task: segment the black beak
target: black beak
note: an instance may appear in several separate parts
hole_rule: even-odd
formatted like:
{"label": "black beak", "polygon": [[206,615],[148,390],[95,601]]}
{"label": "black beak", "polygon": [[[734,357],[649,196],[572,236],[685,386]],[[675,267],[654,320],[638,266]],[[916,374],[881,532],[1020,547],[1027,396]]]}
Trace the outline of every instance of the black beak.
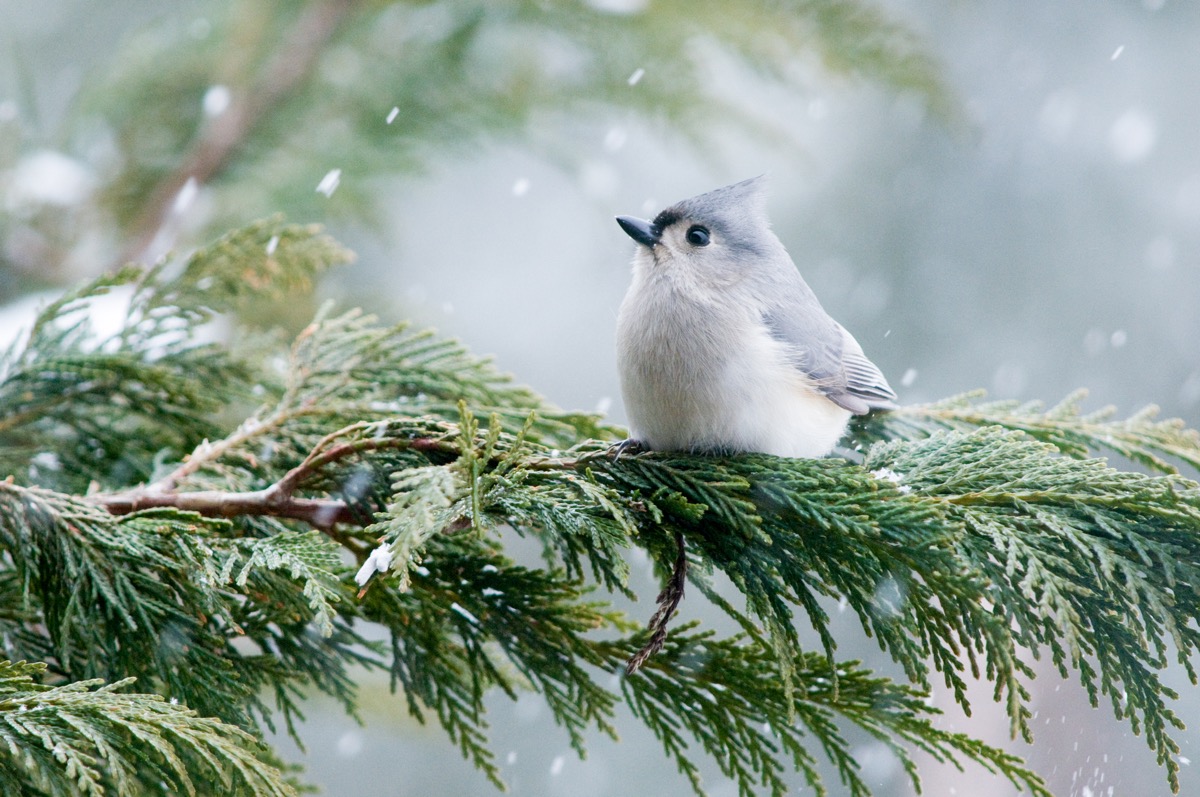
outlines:
{"label": "black beak", "polygon": [[617,216],[616,220],[623,230],[635,241],[648,247],[652,247],[660,241],[661,231],[651,222],[631,216]]}

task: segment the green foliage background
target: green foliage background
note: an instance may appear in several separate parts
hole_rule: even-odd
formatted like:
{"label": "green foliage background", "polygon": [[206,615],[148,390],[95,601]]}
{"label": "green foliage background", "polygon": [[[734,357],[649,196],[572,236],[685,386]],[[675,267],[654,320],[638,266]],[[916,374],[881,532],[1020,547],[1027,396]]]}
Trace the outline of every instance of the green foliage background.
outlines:
{"label": "green foliage background", "polygon": [[[724,2],[656,3],[653,14],[609,13],[602,4],[521,0],[446,0],[442,2],[376,2],[372,0],[311,0],[301,3],[208,1],[192,16],[171,16],[128,40],[116,64],[91,76],[58,135],[101,181],[87,200],[67,208],[26,208],[6,220],[0,236],[23,241],[6,253],[17,273],[36,264],[41,279],[67,268],[85,245],[92,259],[152,257],[198,223],[215,232],[285,209],[296,218],[334,218],[361,224],[379,223],[382,177],[423,171],[437,158],[470,151],[485,141],[514,140],[560,163],[576,157],[562,137],[545,137],[540,119],[587,119],[622,109],[667,129],[702,148],[726,129],[749,130],[779,142],[787,133],[748,117],[710,84],[709,55],[737,59],[769,81],[796,88],[806,85],[805,63],[875,80],[899,90],[916,92],[947,117],[956,107],[915,37],[870,4],[855,0],[740,3],[735,12]],[[32,117],[18,115],[0,125],[0,168],[45,142]],[[208,213],[176,204],[190,177],[204,188]],[[313,190],[333,167],[343,176],[332,198]],[[22,75],[22,92],[34,94],[34,76]],[[650,76],[631,90],[630,79],[637,69]]]}

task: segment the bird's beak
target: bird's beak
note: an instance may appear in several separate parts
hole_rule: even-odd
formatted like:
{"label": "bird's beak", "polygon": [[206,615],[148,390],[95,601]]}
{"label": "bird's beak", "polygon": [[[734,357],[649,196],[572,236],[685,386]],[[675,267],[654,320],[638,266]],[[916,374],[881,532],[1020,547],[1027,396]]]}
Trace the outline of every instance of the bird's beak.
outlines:
{"label": "bird's beak", "polygon": [[651,222],[631,216],[617,216],[616,220],[623,230],[635,241],[648,247],[652,247],[660,241],[661,231]]}

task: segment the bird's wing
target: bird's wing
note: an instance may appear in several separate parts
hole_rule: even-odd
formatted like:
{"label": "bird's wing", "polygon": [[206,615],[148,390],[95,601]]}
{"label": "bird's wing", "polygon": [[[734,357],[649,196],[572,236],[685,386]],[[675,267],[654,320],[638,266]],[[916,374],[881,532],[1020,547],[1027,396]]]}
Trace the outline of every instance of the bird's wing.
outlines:
{"label": "bird's wing", "polygon": [[817,305],[816,312],[788,312],[786,307],[764,313],[763,322],[772,337],[785,344],[793,363],[812,383],[815,389],[840,406],[856,414],[865,414],[874,408],[885,409],[895,408],[896,395],[879,369],[865,355],[855,338]]}

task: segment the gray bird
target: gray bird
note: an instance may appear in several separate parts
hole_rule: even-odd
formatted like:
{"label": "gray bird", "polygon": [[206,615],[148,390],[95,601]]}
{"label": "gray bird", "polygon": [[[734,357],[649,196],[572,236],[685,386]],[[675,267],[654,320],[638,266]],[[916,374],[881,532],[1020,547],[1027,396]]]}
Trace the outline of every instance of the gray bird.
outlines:
{"label": "gray bird", "polygon": [[764,180],[761,176],[678,202],[648,221],[623,215],[615,220],[639,244],[633,260],[633,279],[619,312],[617,342],[622,392],[634,442],[648,449],[715,453],[760,452],[789,457],[824,457],[844,434],[851,415],[894,406],[895,393],[852,335],[826,313],[770,227],[765,208]]}

